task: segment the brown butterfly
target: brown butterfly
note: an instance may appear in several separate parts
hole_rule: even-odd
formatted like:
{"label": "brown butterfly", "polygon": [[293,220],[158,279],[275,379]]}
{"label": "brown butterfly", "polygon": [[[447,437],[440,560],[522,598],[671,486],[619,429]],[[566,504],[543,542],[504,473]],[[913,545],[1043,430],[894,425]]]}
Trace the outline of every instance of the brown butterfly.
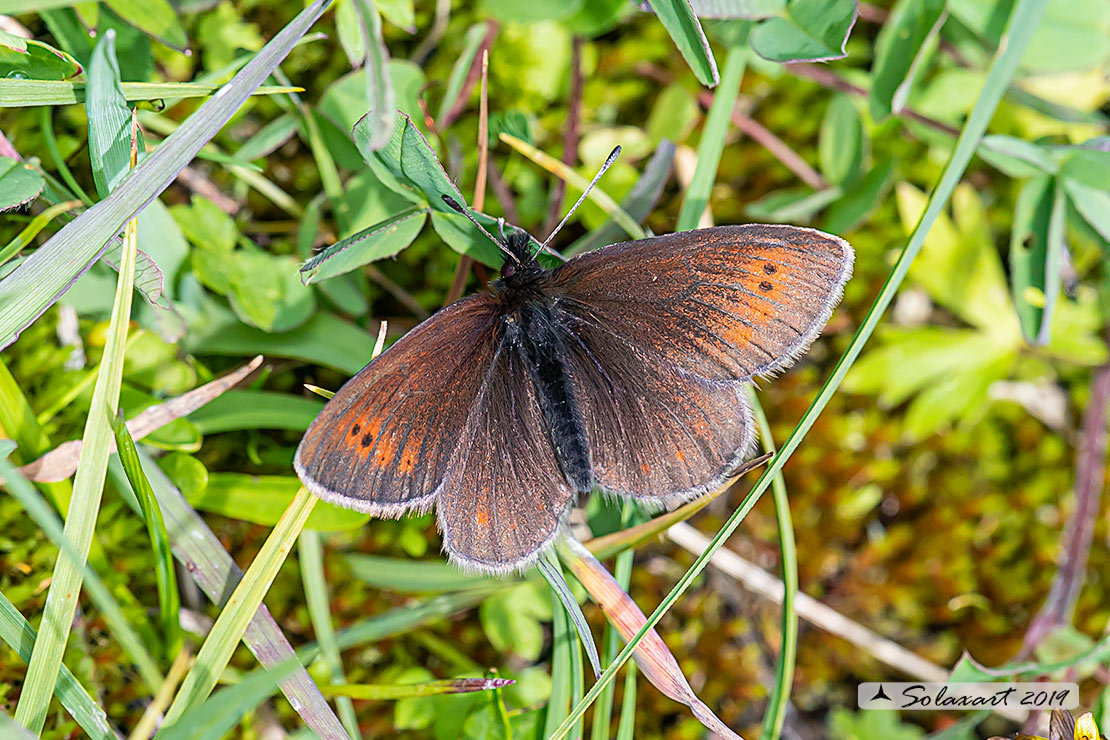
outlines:
{"label": "brown butterfly", "polygon": [[453,303],[416,327],[344,385],[310,426],[297,451],[294,467],[308,489],[324,500],[378,516],[394,517],[435,507],[445,550],[455,564],[496,575],[528,567],[551,542],[577,495],[597,489],[645,503],[672,505],[717,489],[730,478],[751,450],[755,435],[743,384],[788,367],[821,332],[851,273],[854,251],[843,239],[814,230],[781,224],[713,227],[615,244],[578,256],[551,270],[539,266],[529,236],[518,230],[494,239],[507,258],[489,290]]}

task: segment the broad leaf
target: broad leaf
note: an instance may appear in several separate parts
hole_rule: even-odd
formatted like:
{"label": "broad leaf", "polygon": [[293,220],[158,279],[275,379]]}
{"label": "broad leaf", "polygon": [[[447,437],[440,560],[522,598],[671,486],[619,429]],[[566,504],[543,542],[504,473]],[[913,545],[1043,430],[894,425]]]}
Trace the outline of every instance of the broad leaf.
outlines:
{"label": "broad leaf", "polygon": [[847,38],[856,20],[857,10],[857,0],[790,0],[787,4],[785,17],[775,17],[762,22],[753,32],[751,38],[752,48],[761,56],[769,60],[783,63],[803,61],[826,61],[845,57]]}

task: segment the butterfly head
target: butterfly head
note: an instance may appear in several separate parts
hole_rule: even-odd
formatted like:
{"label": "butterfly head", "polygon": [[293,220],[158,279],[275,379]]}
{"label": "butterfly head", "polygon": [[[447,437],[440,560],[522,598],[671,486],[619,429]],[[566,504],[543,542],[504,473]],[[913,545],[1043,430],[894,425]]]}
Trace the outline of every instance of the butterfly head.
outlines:
{"label": "butterfly head", "polygon": [[502,233],[505,259],[500,271],[501,278],[509,284],[527,280],[540,273],[542,269],[535,258],[535,252],[530,236],[522,230],[512,229],[507,235]]}

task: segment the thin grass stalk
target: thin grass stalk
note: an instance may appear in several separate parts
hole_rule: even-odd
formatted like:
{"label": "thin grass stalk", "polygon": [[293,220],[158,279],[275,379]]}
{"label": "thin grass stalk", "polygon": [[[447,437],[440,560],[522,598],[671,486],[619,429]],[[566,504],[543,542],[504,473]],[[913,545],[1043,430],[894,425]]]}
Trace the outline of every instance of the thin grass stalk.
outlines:
{"label": "thin grass stalk", "polygon": [[[335,640],[335,634],[329,602],[328,587],[323,564],[323,546],[320,532],[307,530],[302,533],[298,543],[302,578],[309,615],[320,649],[320,656],[328,671],[332,684],[345,684],[346,679],[339,650]],[[361,736],[352,700],[349,696],[336,695],[336,706],[340,720],[352,740],[358,740]]]}
{"label": "thin grass stalk", "polygon": [[[615,688],[611,683],[601,693],[595,705],[591,733],[591,740],[608,740],[609,735]],[[630,548],[618,553],[614,562],[613,575],[620,587],[627,592],[629,587],[634,556],[634,551]],[[604,636],[603,659],[606,665],[612,663],[620,648],[620,635],[606,619]],[[632,523],[636,505],[631,501],[624,501],[621,523],[622,530],[629,527]]]}
{"label": "thin grass stalk", "polygon": [[[64,534],[71,544],[76,560],[65,553],[59,554],[46,600],[42,621],[14,718],[34,734],[41,734],[60,667],[75,611],[98,513],[104,484],[112,435],[110,421],[117,412],[124,361],[124,351],[131,311],[137,249],[137,219],[132,219],[127,225],[121,254],[117,286],[101,368],[95,385],[83,436],[84,452],[75,477],[73,495],[65,521]],[[132,157],[134,161],[135,134],[133,122]]]}
{"label": "thin grass stalk", "polygon": [[169,537],[162,514],[148,479],[142,467],[134,441],[129,433],[122,415],[117,415],[112,422],[119,458],[139,504],[149,537],[154,561],[160,619],[164,641],[163,656],[178,656],[181,651],[184,639],[180,621],[180,598]]}
{"label": "thin grass stalk", "polygon": [[82,205],[81,200],[71,200],[51,205],[33,217],[26,227],[5,246],[0,251],[0,266],[16,255],[23,249],[30,245],[36,235],[57,216]]}
{"label": "thin grass stalk", "polygon": [[170,703],[180,682],[193,662],[193,656],[189,650],[182,650],[177,656],[171,666],[163,683],[128,736],[128,740],[147,740],[154,733],[157,723]]}
{"label": "thin grass stalk", "polygon": [[686,191],[676,225],[676,231],[685,231],[696,227],[700,217],[708,205],[710,193],[714,184],[730,121],[730,117],[738,96],[749,52],[745,45],[738,44],[729,49],[720,83],[708,112],[701,140],[699,144],[697,162],[692,180]]}
{"label": "thin grass stalk", "polygon": [[[775,677],[764,716],[761,734],[762,740],[777,740],[781,735],[791,692],[797,651],[798,617],[794,604],[798,588],[798,576],[796,546],[785,481],[781,471],[776,473],[772,481],[772,491],[779,534],[783,590],[781,621],[781,645],[776,664]],[[759,428],[764,451],[773,453],[774,445],[771,429],[754,389],[748,388],[749,399]]]}
{"label": "thin grass stalk", "polygon": [[197,655],[196,662],[186,677],[167,714],[166,725],[172,725],[187,710],[199,705],[211,693],[282,564],[288,555],[318,499],[301,487],[251,564],[223,609]]}
{"label": "thin grass stalk", "polygon": [[918,223],[859,329],[815,399],[752,490],[714,538],[709,546],[680,579],[638,632],[600,677],[549,740],[563,738],[605,685],[612,681],[617,671],[632,655],[635,647],[656,624],[707,565],[710,559],[740,524],[802,441],[838,388],[878,324],[922,247],[929,230],[946,206],[975,152],[1037,26],[1048,0],[1019,0],[1012,13],[998,53],[991,65],[983,88]]}

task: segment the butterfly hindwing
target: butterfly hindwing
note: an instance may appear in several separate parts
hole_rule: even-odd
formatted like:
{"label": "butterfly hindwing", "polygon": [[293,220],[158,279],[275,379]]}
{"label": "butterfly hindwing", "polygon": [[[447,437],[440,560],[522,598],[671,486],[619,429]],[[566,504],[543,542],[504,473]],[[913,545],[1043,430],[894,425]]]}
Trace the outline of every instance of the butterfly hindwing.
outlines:
{"label": "butterfly hindwing", "polygon": [[479,294],[454,304],[408,333],[344,385],[311,425],[297,451],[294,464],[298,474],[313,493],[330,502],[380,516],[398,516],[412,508],[427,509],[456,458],[483,381],[500,343],[497,300],[491,294]]}
{"label": "butterfly hindwing", "polygon": [[476,404],[471,425],[467,431],[467,448],[441,490],[436,503],[438,520],[443,533],[444,546],[454,561],[465,567],[497,573],[527,566],[554,537],[561,519],[576,494],[561,474],[535,382],[520,344],[510,335],[495,354]]}
{"label": "butterfly hindwing", "polygon": [[570,335],[565,356],[589,450],[594,484],[606,492],[669,504],[690,499],[718,488],[745,459],[753,442],[753,426],[742,383],[710,381],[694,375],[669,362],[647,354],[607,328],[567,314],[564,323]]}

